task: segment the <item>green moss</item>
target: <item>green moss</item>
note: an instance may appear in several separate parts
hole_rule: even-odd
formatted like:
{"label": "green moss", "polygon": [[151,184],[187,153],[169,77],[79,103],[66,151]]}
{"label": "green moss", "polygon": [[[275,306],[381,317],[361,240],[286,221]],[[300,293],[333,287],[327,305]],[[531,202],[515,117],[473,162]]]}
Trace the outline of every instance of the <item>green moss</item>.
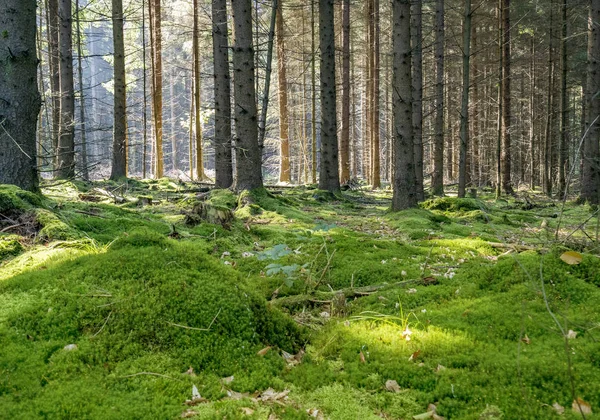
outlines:
{"label": "green moss", "polygon": [[[138,410],[159,400],[164,407],[149,410],[167,413],[185,401],[190,389],[170,380],[159,381],[170,388],[157,387],[155,378],[134,376],[141,371],[150,371],[177,378],[192,365],[198,373],[220,377],[236,374],[235,389],[244,392],[267,388],[285,365],[275,349],[264,357],[257,356],[255,352],[267,345],[295,353],[304,339],[297,325],[275,310],[267,307],[264,301],[250,290],[233,270],[191,246],[160,239],[155,236],[136,233],[123,240],[107,253],[78,259],[45,271],[22,275],[4,282],[0,287],[0,294],[13,304],[0,308],[0,335],[14,344],[11,350],[31,348],[21,359],[13,359],[16,366],[27,365],[34,375],[52,383],[61,382],[60,393],[52,394],[50,388],[40,388],[41,384],[25,387],[21,376],[4,378],[0,388],[11,392],[0,392],[0,403],[4,414],[45,404],[47,396],[51,393],[57,409],[76,417],[100,417],[100,405],[110,410],[117,397],[111,391],[105,400],[100,389],[108,386],[113,390],[140,393],[133,399]],[[205,389],[206,396],[218,397],[220,390]],[[78,348],[70,352],[61,349],[68,344],[76,344]],[[84,383],[86,388],[76,392]]]}
{"label": "green moss", "polygon": [[53,212],[43,209],[37,209],[35,212],[35,221],[39,224],[40,228],[38,235],[40,239],[47,242],[54,240],[65,240],[78,237],[77,233],[57,216]]}
{"label": "green moss", "polygon": [[38,195],[21,189],[12,185],[0,185],[0,212],[6,215],[10,215],[16,213],[22,213],[23,211],[42,206],[42,198]]}
{"label": "green moss", "polygon": [[238,202],[238,198],[231,190],[227,189],[212,189],[210,193],[208,201],[214,206],[219,207],[230,209],[235,209]]}
{"label": "green moss", "polygon": [[430,210],[435,210],[455,212],[462,212],[485,209],[487,207],[480,200],[469,198],[442,197],[428,200],[421,203],[421,207]]}
{"label": "green moss", "polygon": [[16,235],[8,235],[6,236],[0,236],[0,261],[10,256],[14,256],[20,254],[24,249],[24,248],[20,241],[20,237]]}

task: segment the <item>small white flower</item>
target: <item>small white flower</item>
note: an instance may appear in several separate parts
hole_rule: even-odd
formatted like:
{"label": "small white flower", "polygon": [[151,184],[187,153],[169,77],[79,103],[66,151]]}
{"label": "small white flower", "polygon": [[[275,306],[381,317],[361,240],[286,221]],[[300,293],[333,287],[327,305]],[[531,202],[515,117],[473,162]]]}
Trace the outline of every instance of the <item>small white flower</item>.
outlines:
{"label": "small white flower", "polygon": [[425,308],[421,310],[422,313],[426,313],[427,311]]}
{"label": "small white flower", "polygon": [[387,262],[387,260],[381,260],[381,264],[386,264]]}
{"label": "small white flower", "polygon": [[224,261],[224,264],[227,265],[231,265],[233,264],[229,261]]}
{"label": "small white flower", "polygon": [[242,255],[243,258],[248,258],[253,256],[255,255],[251,252],[245,251],[247,252],[243,252]]}
{"label": "small white flower", "polygon": [[413,294],[417,292],[417,289],[413,288],[409,288],[406,292],[406,293],[411,294]]}
{"label": "small white flower", "polygon": [[412,332],[407,326],[404,331],[402,333],[402,338],[406,340],[406,341],[410,341],[411,339]]}
{"label": "small white flower", "polygon": [[226,257],[226,256],[230,256],[231,254],[230,252],[226,251],[222,253],[221,258],[222,259]]}
{"label": "small white flower", "polygon": [[402,270],[401,273],[402,276],[406,276],[407,274],[408,273],[404,270]]}

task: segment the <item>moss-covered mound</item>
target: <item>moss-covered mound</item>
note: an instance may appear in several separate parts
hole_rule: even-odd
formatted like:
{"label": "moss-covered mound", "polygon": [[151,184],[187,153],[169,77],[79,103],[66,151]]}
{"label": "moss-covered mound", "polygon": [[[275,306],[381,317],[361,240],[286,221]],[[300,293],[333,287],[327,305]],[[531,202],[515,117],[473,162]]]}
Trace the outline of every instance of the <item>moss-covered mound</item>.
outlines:
{"label": "moss-covered mound", "polygon": [[421,207],[430,210],[434,210],[454,212],[463,212],[477,210],[486,209],[485,204],[479,200],[471,198],[440,197],[438,198],[427,200],[421,203]]}
{"label": "moss-covered mound", "polygon": [[[217,378],[235,374],[235,381],[230,386],[240,391],[252,391],[272,385],[273,378],[283,369],[284,362],[275,349],[262,358],[256,352],[268,345],[291,352],[298,351],[303,335],[291,320],[267,306],[265,301],[249,290],[237,273],[196,247],[180,244],[153,234],[133,234],[119,241],[105,254],[85,257],[42,271],[17,276],[0,285],[0,339],[4,344],[0,352],[0,418],[16,418],[22,415],[79,418],[168,418],[181,412],[181,404],[190,397],[191,381],[196,384],[203,396],[217,398],[224,392]],[[110,407],[124,398],[132,400],[129,413],[110,413]],[[182,374],[191,366],[203,379],[195,379]]]}
{"label": "moss-covered mound", "polygon": [[0,212],[6,216],[16,213],[21,213],[22,211],[31,209],[34,207],[38,207],[42,205],[42,200],[39,195],[26,191],[12,185],[0,185]]}

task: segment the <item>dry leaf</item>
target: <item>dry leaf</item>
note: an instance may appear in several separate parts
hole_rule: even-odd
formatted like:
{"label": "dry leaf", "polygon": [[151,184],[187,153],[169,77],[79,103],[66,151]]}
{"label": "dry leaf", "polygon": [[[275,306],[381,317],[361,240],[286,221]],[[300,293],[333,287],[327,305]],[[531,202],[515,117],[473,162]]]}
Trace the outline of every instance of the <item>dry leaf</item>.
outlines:
{"label": "dry leaf", "polygon": [[366,362],[365,357],[362,351],[361,351],[359,355],[360,359],[360,361],[361,363],[365,363]]}
{"label": "dry leaf", "polygon": [[188,370],[183,374],[191,376],[196,376],[193,370],[193,368],[191,365]]}
{"label": "dry leaf", "polygon": [[531,341],[527,335],[525,335],[522,339],[521,341],[525,342],[524,343],[529,345],[531,342]]}
{"label": "dry leaf", "polygon": [[234,375],[220,379],[223,384],[230,384],[234,379]]}
{"label": "dry leaf", "polygon": [[560,415],[564,414],[565,410],[565,408],[556,402],[551,407]]}
{"label": "dry leaf", "polygon": [[583,258],[583,257],[580,253],[573,251],[568,251],[563,253],[560,257],[561,260],[570,265],[576,265],[581,263]]}
{"label": "dry leaf", "polygon": [[195,411],[191,409],[187,409],[181,414],[181,418],[190,418],[198,415],[198,412]]}
{"label": "dry leaf", "polygon": [[287,395],[289,394],[290,390],[287,389],[281,392],[277,392],[272,389],[273,388],[269,388],[262,392],[256,399],[257,401],[268,402],[280,402],[287,399]]}
{"label": "dry leaf", "polygon": [[278,418],[275,414],[271,413],[268,418],[267,420],[278,420]]}
{"label": "dry leaf", "polygon": [[387,380],[385,384],[385,386],[386,390],[391,392],[398,393],[402,390],[396,380]]}
{"label": "dry leaf", "polygon": [[312,408],[306,410],[309,416],[310,417],[315,418],[322,419],[324,418],[323,416],[318,409]]}
{"label": "dry leaf", "polygon": [[249,394],[247,393],[241,393],[231,390],[227,390],[227,395],[230,399],[235,400],[240,400],[244,398],[249,396]]}
{"label": "dry leaf", "polygon": [[572,406],[572,408],[573,412],[577,413],[590,414],[592,413],[592,409],[590,404],[578,397],[577,399],[573,401]]}
{"label": "dry leaf", "polygon": [[242,407],[241,410],[244,415],[249,416],[253,414],[254,414],[254,410],[248,407]]}
{"label": "dry leaf", "polygon": [[569,330],[567,334],[566,333],[566,338],[569,339],[575,339],[577,335],[577,332],[573,331],[574,330]]}
{"label": "dry leaf", "polygon": [[266,355],[271,348],[271,346],[268,346],[264,348],[257,352],[257,355],[262,356]]}
{"label": "dry leaf", "polygon": [[421,351],[419,350],[418,350],[411,354],[411,355],[408,360],[410,361],[414,361],[419,356]]}

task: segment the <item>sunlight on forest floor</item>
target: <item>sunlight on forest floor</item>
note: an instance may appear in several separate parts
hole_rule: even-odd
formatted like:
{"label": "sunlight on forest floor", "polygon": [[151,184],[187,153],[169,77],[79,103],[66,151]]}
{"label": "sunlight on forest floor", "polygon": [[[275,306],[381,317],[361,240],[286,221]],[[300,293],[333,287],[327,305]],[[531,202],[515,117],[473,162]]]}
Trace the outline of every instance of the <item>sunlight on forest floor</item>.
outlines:
{"label": "sunlight on forest floor", "polygon": [[[534,193],[521,193],[518,198],[494,200],[491,192],[480,191],[478,199],[439,198],[423,202],[421,208],[390,213],[390,191],[348,191],[333,200],[308,187],[286,188],[235,195],[229,191],[207,191],[195,185],[162,180],[129,180],[120,182],[64,183],[45,188],[43,198],[8,187],[0,187],[0,330],[0,418],[175,418],[333,419],[406,418],[580,418],[579,407],[591,410],[586,419],[600,414],[600,289],[600,269],[597,210],[585,205],[561,204]],[[565,251],[577,251],[573,260],[560,259]]]}

